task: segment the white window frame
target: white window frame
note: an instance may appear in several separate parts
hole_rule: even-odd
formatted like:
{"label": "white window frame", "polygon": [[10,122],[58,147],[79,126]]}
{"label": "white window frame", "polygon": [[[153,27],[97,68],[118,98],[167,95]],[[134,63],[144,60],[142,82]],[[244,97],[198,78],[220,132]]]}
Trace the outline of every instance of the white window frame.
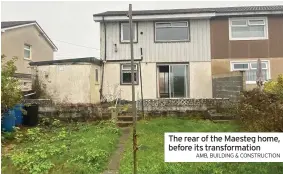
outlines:
{"label": "white window frame", "polygon": [[[120,31],[121,35],[120,33],[120,39],[122,43],[130,43],[130,40],[124,40],[123,37],[123,28],[124,24],[130,24],[128,23],[124,23],[126,22],[120,24]],[[134,36],[133,41],[133,42],[137,42],[137,36],[138,38],[137,32],[138,28],[136,27],[138,27],[136,22],[134,22],[132,23],[135,28],[136,29],[132,31],[134,31],[133,34],[133,38]]]}
{"label": "white window frame", "polygon": [[[229,18],[229,40],[263,40],[268,39],[268,21],[267,17],[238,17],[236,18]],[[233,38],[232,36],[232,21],[243,21],[241,20],[246,20],[246,25],[241,25],[233,26],[234,27],[240,26],[239,27],[251,25],[264,25],[264,32],[265,36],[263,37],[249,37],[237,38]],[[263,20],[264,22],[264,24],[248,24],[250,23],[249,21],[252,20]]]}
{"label": "white window frame", "polygon": [[[130,85],[131,83],[132,82],[128,83],[124,83],[123,80],[123,73],[126,72],[131,72],[131,64],[126,63],[119,65],[121,66],[120,75],[120,84],[123,85]],[[136,78],[135,85],[138,85],[139,83],[139,75],[138,64],[134,64],[134,73],[136,73]],[[124,68],[124,65],[130,66],[130,68],[128,69]]]}
{"label": "white window frame", "polygon": [[[28,44],[24,44],[24,52],[25,50],[29,51],[30,55],[30,58],[26,58],[25,55],[24,53],[24,59],[27,60],[31,60],[32,58],[32,46]],[[27,45],[29,48],[30,49],[25,48]]]}
{"label": "white window frame", "polygon": [[[252,68],[251,65],[253,63],[257,63],[257,60],[241,60],[237,61],[230,61],[230,71],[243,71],[252,69],[256,69],[254,68]],[[267,69],[267,79],[264,83],[269,80],[271,79],[271,75],[270,62],[269,60],[261,60],[261,62],[267,64],[266,67],[267,68],[261,68],[263,69]],[[234,69],[234,64],[248,64],[248,69]],[[246,81],[246,84],[256,84],[256,81]]]}
{"label": "white window frame", "polygon": [[[155,42],[186,42],[190,41],[190,32],[189,21],[168,21],[164,22],[155,22],[154,26]],[[183,40],[157,40],[156,35],[156,28],[184,28],[188,28],[188,38]],[[172,23],[175,23],[177,22],[184,22],[188,25],[184,26],[161,26],[158,27],[157,24],[164,24],[171,23],[171,24],[172,25]]]}

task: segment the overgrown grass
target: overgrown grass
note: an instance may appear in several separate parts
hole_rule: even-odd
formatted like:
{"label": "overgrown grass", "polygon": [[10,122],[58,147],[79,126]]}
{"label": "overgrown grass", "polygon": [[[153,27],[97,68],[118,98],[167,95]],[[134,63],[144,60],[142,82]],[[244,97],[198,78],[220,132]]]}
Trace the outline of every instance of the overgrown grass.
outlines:
{"label": "overgrown grass", "polygon": [[[28,130],[25,135],[16,138],[16,139],[11,145],[14,147],[2,155],[2,173],[9,174],[33,173],[70,174],[86,174],[93,173],[91,174],[101,173],[106,168],[110,155],[115,149],[119,138],[120,130],[115,127],[115,125],[108,122],[97,124],[88,123],[70,124],[63,126],[62,125],[56,128],[51,128],[51,130],[47,130],[46,128],[33,128]],[[21,140],[21,142],[16,143],[16,140]],[[2,149],[2,154],[5,147],[5,145]]]}
{"label": "overgrown grass", "polygon": [[[164,133],[167,132],[234,132],[239,130],[238,125],[231,123],[220,123],[216,124],[209,121],[197,120],[169,119],[155,119],[153,120],[139,122],[137,126],[138,140],[138,144],[141,145],[140,149],[137,154],[138,164],[138,173],[141,174],[212,174],[253,174],[257,173],[264,174],[283,174],[283,163],[164,163]],[[133,170],[132,163],[132,141],[130,138],[127,144],[126,151],[123,156],[120,167],[120,174],[131,174]]]}

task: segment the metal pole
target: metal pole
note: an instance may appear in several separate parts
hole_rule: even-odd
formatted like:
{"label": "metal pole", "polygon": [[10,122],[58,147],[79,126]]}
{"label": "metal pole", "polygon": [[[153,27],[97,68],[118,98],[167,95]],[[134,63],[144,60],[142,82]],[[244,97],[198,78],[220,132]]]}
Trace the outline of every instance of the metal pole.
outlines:
{"label": "metal pole", "polygon": [[137,115],[136,111],[135,94],[135,90],[134,73],[134,60],[133,43],[133,37],[132,14],[132,4],[129,4],[129,15],[128,13],[129,18],[130,34],[130,41],[131,59],[131,73],[132,91],[132,101],[133,119],[133,165],[134,163],[133,169],[133,173],[136,174],[137,174],[137,166],[136,155],[137,149],[136,124],[136,115]]}

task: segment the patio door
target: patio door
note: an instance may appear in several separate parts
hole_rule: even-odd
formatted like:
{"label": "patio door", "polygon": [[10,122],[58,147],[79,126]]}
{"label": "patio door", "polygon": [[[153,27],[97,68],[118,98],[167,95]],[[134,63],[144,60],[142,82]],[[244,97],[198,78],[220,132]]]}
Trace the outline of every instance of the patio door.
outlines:
{"label": "patio door", "polygon": [[159,65],[158,68],[158,75],[159,93],[159,97],[162,98],[183,98],[187,97],[187,65],[181,64],[175,64],[173,65]]}

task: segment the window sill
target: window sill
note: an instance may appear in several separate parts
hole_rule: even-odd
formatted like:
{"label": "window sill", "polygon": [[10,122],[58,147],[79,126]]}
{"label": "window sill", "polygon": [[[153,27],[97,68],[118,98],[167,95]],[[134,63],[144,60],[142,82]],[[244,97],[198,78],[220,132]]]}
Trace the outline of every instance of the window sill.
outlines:
{"label": "window sill", "polygon": [[31,61],[33,61],[29,58],[24,58],[24,60]]}
{"label": "window sill", "polygon": [[[253,85],[258,83],[255,82],[257,81],[246,81],[246,84],[253,84]],[[264,80],[263,84],[269,81],[269,80],[265,81]]]}
{"label": "window sill", "polygon": [[230,41],[244,41],[247,40],[245,41],[252,40],[267,40],[269,39],[265,37],[263,38],[254,38],[250,37],[252,38],[229,38]]}
{"label": "window sill", "polygon": [[[120,41],[120,44],[130,44],[130,41]],[[134,44],[138,43],[138,41],[133,41],[133,45]]]}
{"label": "window sill", "polygon": [[[131,86],[133,84],[129,83],[120,83],[121,87],[122,85],[125,86]],[[133,85],[138,85],[136,86],[140,85],[137,83]]]}
{"label": "window sill", "polygon": [[156,41],[155,39],[154,43],[181,43],[190,42],[190,40],[186,40],[176,41]]}

